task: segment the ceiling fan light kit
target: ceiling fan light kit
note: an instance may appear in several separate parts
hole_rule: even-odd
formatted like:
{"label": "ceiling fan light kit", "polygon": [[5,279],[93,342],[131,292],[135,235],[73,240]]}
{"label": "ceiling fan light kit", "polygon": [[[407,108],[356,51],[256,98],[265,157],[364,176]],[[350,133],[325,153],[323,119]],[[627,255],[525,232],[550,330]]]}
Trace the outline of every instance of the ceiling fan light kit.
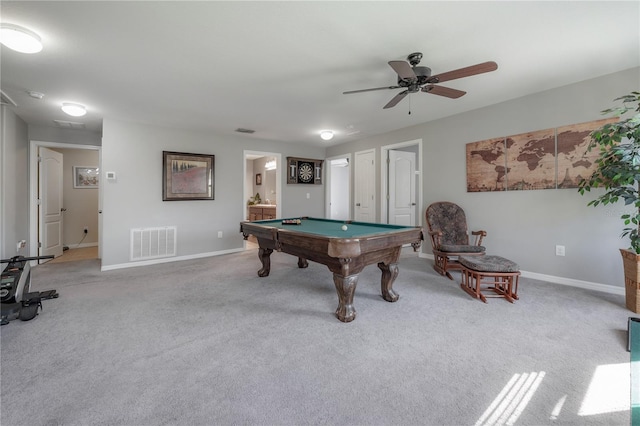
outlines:
{"label": "ceiling fan light kit", "polygon": [[475,75],[488,72],[495,71],[498,67],[495,62],[490,61],[454,70],[439,74],[433,76],[431,68],[424,66],[418,66],[423,55],[418,51],[407,56],[407,61],[389,61],[388,64],[397,73],[397,85],[384,87],[356,90],[343,92],[343,94],[350,94],[370,91],[390,89],[405,89],[389,101],[382,109],[392,108],[396,105],[410,93],[424,92],[441,96],[453,99],[457,99],[466,94],[466,92],[448,87],[435,85],[439,83]]}
{"label": "ceiling fan light kit", "polygon": [[0,23],[0,43],[13,50],[18,52],[31,54],[40,52],[43,47],[40,37],[33,31],[17,25],[6,23]]}

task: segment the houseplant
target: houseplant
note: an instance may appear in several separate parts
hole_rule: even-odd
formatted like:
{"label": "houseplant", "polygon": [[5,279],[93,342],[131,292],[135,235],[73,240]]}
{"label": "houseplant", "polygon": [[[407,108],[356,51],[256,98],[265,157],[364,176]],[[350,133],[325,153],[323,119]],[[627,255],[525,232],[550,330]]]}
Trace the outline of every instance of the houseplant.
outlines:
{"label": "houseplant", "polygon": [[625,224],[621,237],[627,237],[630,242],[630,249],[619,249],[622,254],[625,276],[626,307],[634,312],[640,312],[640,181],[640,92],[635,91],[614,100],[621,101],[621,106],[602,111],[603,114],[613,114],[621,118],[617,122],[609,123],[592,132],[588,150],[599,149],[596,169],[592,175],[582,180],[579,186],[579,191],[582,195],[594,188],[604,188],[605,192],[587,204],[591,206],[613,204],[623,199],[625,206],[632,206],[634,211],[620,215]]}

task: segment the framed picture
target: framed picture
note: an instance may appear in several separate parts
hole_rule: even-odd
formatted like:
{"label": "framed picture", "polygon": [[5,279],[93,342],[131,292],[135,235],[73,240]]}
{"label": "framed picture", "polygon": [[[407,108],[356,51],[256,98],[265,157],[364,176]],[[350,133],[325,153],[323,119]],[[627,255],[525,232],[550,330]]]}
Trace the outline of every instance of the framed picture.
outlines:
{"label": "framed picture", "polygon": [[99,182],[99,169],[96,167],[73,166],[73,184],[74,188],[98,188]]}
{"label": "framed picture", "polygon": [[255,181],[256,185],[261,185],[262,183],[262,176],[259,172],[259,174],[256,174]]}
{"label": "framed picture", "polygon": [[198,200],[214,200],[214,167],[215,155],[184,153],[163,151],[163,201]]}

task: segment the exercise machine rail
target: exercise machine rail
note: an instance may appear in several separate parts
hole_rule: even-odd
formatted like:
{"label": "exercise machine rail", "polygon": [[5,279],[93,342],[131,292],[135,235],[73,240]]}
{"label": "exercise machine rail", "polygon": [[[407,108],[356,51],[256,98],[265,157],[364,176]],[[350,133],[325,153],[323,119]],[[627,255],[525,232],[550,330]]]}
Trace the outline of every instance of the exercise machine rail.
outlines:
{"label": "exercise machine rail", "polygon": [[9,259],[0,260],[0,263],[8,263],[0,277],[0,302],[1,308],[0,325],[4,325],[15,319],[26,321],[33,319],[38,315],[38,309],[42,309],[42,300],[57,298],[59,295],[56,290],[48,290],[40,292],[30,292],[31,280],[30,261],[55,258],[52,255],[31,257],[15,256]]}

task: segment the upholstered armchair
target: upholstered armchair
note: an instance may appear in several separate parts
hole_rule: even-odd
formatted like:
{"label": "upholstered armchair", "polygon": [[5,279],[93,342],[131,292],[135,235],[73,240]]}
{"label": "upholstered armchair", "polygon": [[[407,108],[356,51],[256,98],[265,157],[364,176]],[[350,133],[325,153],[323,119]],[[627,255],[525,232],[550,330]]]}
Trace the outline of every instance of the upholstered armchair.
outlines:
{"label": "upholstered armchair", "polygon": [[477,256],[485,254],[485,249],[482,245],[482,240],[487,234],[485,230],[474,231],[470,234],[475,237],[473,244],[470,243],[465,212],[462,208],[451,202],[434,202],[426,210],[426,217],[434,258],[434,269],[439,273],[453,279],[449,271],[463,268],[458,262],[458,256]]}

